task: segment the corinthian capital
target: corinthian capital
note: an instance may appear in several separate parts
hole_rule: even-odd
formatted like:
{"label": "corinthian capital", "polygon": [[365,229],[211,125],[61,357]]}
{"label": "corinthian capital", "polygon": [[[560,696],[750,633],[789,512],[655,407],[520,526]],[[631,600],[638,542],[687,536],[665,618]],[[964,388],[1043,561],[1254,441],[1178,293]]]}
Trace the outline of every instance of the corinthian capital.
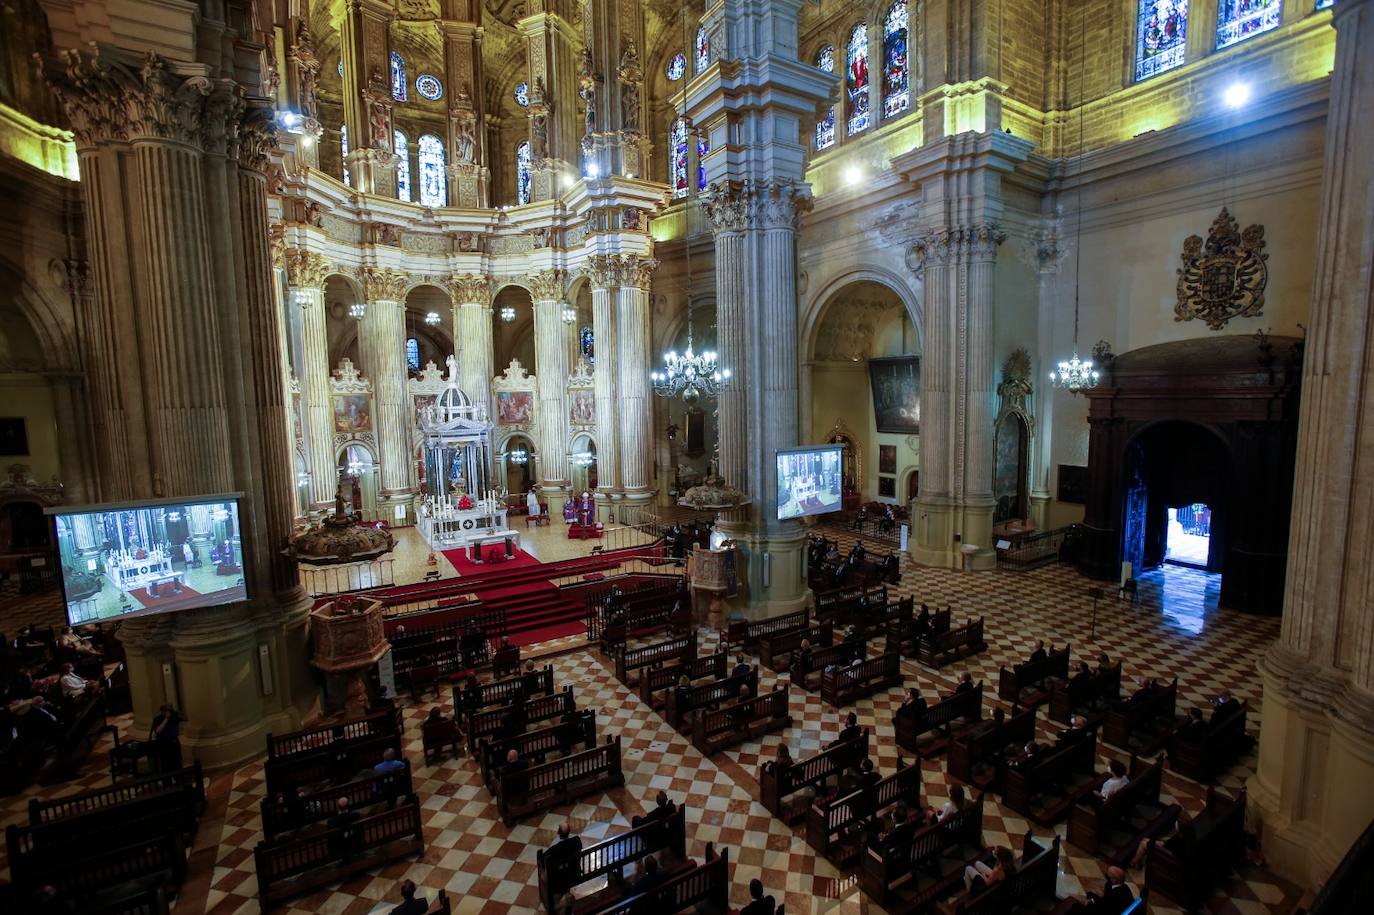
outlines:
{"label": "corinthian capital", "polygon": [[273,115],[271,107],[256,106],[248,109],[243,118],[239,134],[238,159],[241,168],[267,174],[271,154],[278,146]]}
{"label": "corinthian capital", "polygon": [[212,89],[211,80],[200,76],[184,78],[169,70],[167,61],[154,51],[149,51],[142,68],[138,71],[130,97],[129,114],[133,120],[130,128],[134,139],[142,137],[177,141],[195,145],[201,144],[206,101]]}
{"label": "corinthian capital", "polygon": [[949,229],[937,229],[920,235],[913,245],[913,252],[922,265],[927,267],[948,265],[954,261],[957,256],[958,243]]}
{"label": "corinthian capital", "polygon": [[403,300],[406,288],[411,280],[407,274],[396,271],[368,267],[361,270],[366,300],[373,303],[386,301],[399,302]]}
{"label": "corinthian capital", "polygon": [[284,260],[289,286],[299,289],[322,289],[325,279],[332,269],[332,263],[321,254],[298,248],[286,248],[284,254]]}
{"label": "corinthian capital", "polygon": [[747,181],[713,185],[710,197],[703,206],[717,233],[739,231],[749,228],[773,229],[777,228],[798,229],[801,216],[812,209],[812,199],[806,185],[794,181],[779,180],[758,182]]}
{"label": "corinthian capital", "polygon": [[968,227],[963,230],[964,242],[970,256],[975,259],[990,259],[995,258],[998,246],[1007,238],[1007,233],[994,223],[983,223]]}
{"label": "corinthian capital", "polygon": [[913,246],[913,252],[924,266],[944,266],[964,260],[987,260],[995,258],[997,248],[1008,236],[994,223],[979,223],[971,226],[933,229],[919,236]]}
{"label": "corinthian capital", "polygon": [[529,275],[525,280],[534,301],[562,300],[568,276],[564,270],[552,269]]}
{"label": "corinthian capital", "polygon": [[214,83],[205,103],[201,141],[205,152],[237,158],[239,151],[241,120],[245,107],[245,91],[233,80],[219,80]]}
{"label": "corinthian capital", "polygon": [[95,53],[81,50],[64,50],[51,57],[34,56],[42,76],[57,96],[67,115],[79,147],[91,147],[103,140],[123,140],[129,137],[129,124],[126,111],[128,75],[101,61]]}
{"label": "corinthian capital", "polygon": [[635,255],[598,255],[588,258],[584,268],[594,287],[626,287],[648,288],[652,272],[658,267],[658,261],[652,258]]}
{"label": "corinthian capital", "polygon": [[489,306],[491,298],[491,286],[489,278],[482,274],[453,275],[447,280],[446,285],[454,304],[479,304],[483,306]]}

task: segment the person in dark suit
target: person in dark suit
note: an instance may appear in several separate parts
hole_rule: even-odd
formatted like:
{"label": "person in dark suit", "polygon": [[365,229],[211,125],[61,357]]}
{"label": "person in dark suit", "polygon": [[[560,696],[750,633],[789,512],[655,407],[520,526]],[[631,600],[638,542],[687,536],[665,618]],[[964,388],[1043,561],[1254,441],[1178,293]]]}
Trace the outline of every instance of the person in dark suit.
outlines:
{"label": "person in dark suit", "polygon": [[423,896],[417,896],[417,887],[413,881],[407,879],[401,882],[399,889],[404,902],[392,909],[390,915],[424,915],[428,910],[428,905]]}
{"label": "person in dark suit", "polygon": [[1033,740],[1025,745],[1021,755],[1012,763],[1015,767],[1022,770],[1031,768],[1043,751],[1043,748]]}
{"label": "person in dark suit", "polygon": [[1119,867],[1113,866],[1108,868],[1102,894],[1088,892],[1086,901],[1077,903],[1073,909],[1074,913],[1092,913],[1092,915],[1120,915],[1134,902],[1134,896],[1125,882],[1125,872]]}
{"label": "person in dark suit", "polygon": [[1071,683],[1076,685],[1087,682],[1093,677],[1093,673],[1087,662],[1080,661],[1077,672],[1071,677]]}
{"label": "person in dark suit", "polygon": [[1181,725],[1176,733],[1178,737],[1188,742],[1195,742],[1201,740],[1209,730],[1209,725],[1201,708],[1190,708],[1185,723]]}
{"label": "person in dark suit", "polygon": [[1215,707],[1210,719],[1211,726],[1215,726],[1232,714],[1240,707],[1239,702],[1232,697],[1229,689],[1222,689],[1215,701]]}
{"label": "person in dark suit", "polygon": [[332,831],[329,839],[332,852],[339,857],[346,857],[352,854],[358,843],[356,825],[361,816],[355,811],[351,810],[348,798],[343,795],[336,800],[336,812],[328,818],[326,826]]}
{"label": "person in dark suit", "polygon": [[975,685],[971,673],[965,671],[961,676],[954,690],[953,695],[958,695],[973,690]]}
{"label": "person in dark suit", "polygon": [[547,870],[550,875],[560,874],[566,870],[574,868],[578,857],[582,849],[581,838],[570,834],[570,824],[565,821],[558,826],[556,839],[546,852],[544,859]]}
{"label": "person in dark suit", "polygon": [[670,818],[676,811],[676,807],[665,791],[660,790],[656,796],[655,807],[643,816],[632,817],[632,827],[637,828],[650,822]]}
{"label": "person in dark suit", "polygon": [[528,761],[522,758],[517,750],[513,748],[507,752],[506,761],[501,770],[502,785],[512,797],[520,797],[526,792],[526,779],[523,774],[528,770]]}
{"label": "person in dark suit", "polygon": [[927,704],[919,689],[912,687],[895,713],[897,717],[915,720],[925,715],[927,708]]}
{"label": "person in dark suit", "polygon": [[632,888],[635,893],[650,893],[664,882],[664,876],[659,867],[657,859],[651,855],[643,860],[643,871],[635,881]]}
{"label": "person in dark suit", "polygon": [[739,678],[743,678],[748,677],[752,669],[742,654],[736,656],[736,664],[731,673],[732,677]]}
{"label": "person in dark suit", "polygon": [[179,739],[179,726],[182,719],[171,704],[163,704],[158,715],[153,719],[150,736],[156,758],[160,769],[168,771],[180,768],[182,763],[182,754]]}
{"label": "person in dark suit", "polygon": [[1070,717],[1069,727],[1060,731],[1057,736],[1057,744],[1062,745],[1079,740],[1087,736],[1088,732],[1087,720],[1084,716],[1075,714]]}
{"label": "person in dark suit", "polygon": [[1037,640],[1035,649],[1031,653],[1028,659],[1028,663],[1032,664],[1046,660],[1048,656],[1045,648],[1045,644],[1043,640]]}
{"label": "person in dark suit", "polygon": [[862,735],[862,729],[859,727],[856,714],[852,712],[847,715],[845,726],[840,732],[837,742],[842,742],[854,739]]}
{"label": "person in dark suit", "polygon": [[776,904],[772,896],[765,896],[763,884],[758,878],[750,880],[749,888],[751,901],[741,910],[740,915],[772,915],[776,910]]}

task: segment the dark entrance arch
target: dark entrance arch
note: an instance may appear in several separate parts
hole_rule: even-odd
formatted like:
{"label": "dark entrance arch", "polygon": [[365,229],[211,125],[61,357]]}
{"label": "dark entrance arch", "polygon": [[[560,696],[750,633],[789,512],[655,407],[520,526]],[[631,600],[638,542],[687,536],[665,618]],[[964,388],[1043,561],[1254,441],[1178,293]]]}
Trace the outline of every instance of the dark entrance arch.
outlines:
{"label": "dark entrance arch", "polygon": [[1089,486],[1079,563],[1084,573],[1099,579],[1117,580],[1123,559],[1131,561],[1138,572],[1164,561],[1167,509],[1202,501],[1214,512],[1208,568],[1222,573],[1220,603],[1240,610],[1271,614],[1281,613],[1298,425],[1301,342],[1290,338],[1220,336],[1155,345],[1117,356],[1107,367],[1105,383],[1086,393],[1090,401]]}

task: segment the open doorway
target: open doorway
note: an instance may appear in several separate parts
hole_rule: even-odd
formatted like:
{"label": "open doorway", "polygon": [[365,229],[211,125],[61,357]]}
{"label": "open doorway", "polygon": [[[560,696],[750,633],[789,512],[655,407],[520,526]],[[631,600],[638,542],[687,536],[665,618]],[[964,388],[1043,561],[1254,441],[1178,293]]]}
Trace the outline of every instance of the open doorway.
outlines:
{"label": "open doorway", "polygon": [[1211,509],[1206,503],[1193,503],[1177,508],[1167,508],[1166,546],[1164,561],[1168,563],[1206,569],[1209,561],[1211,529]]}

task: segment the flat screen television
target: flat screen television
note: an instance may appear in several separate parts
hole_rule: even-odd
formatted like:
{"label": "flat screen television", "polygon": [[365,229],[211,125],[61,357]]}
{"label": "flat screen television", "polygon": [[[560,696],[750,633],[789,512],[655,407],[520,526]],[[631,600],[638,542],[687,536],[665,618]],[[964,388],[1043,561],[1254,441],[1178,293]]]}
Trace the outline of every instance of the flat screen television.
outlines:
{"label": "flat screen television", "polygon": [[842,509],[842,445],[818,445],[777,451],[778,519],[784,520],[836,511]]}
{"label": "flat screen television", "polygon": [[48,509],[54,521],[68,617],[72,625],[215,606],[246,600],[248,596],[244,574],[239,507],[240,493]]}

